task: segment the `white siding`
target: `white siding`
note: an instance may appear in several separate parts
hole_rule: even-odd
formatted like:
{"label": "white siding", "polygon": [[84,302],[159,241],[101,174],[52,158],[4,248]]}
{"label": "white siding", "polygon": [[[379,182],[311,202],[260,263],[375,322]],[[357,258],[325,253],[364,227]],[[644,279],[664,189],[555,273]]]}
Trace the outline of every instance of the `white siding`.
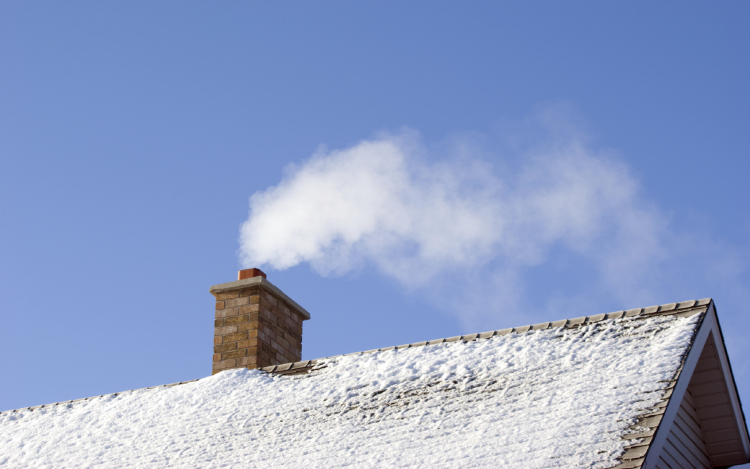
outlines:
{"label": "white siding", "polygon": [[671,428],[666,442],[656,463],[656,467],[660,469],[695,468],[708,468],[712,467],[704,441],[699,419],[694,404],[692,394],[689,388],[685,393],[676,417]]}

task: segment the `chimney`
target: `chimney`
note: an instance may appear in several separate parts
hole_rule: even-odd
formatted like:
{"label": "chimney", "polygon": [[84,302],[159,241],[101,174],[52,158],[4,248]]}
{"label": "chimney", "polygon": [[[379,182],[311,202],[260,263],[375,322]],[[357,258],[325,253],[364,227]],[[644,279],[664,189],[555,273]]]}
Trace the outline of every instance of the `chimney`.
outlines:
{"label": "chimney", "polygon": [[228,369],[237,368],[246,368],[251,369],[301,360],[302,322],[310,318],[310,314],[267,280],[265,275],[261,270],[253,268],[239,271],[237,281],[212,286],[209,290],[216,300],[213,365],[212,374]]}

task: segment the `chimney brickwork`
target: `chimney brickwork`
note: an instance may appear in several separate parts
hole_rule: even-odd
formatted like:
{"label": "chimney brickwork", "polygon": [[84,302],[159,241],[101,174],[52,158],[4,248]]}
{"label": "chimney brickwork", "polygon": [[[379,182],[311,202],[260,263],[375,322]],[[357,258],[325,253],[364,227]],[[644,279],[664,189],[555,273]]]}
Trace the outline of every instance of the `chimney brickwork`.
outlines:
{"label": "chimney brickwork", "polygon": [[302,322],[310,318],[308,313],[267,280],[259,269],[247,269],[239,272],[239,281],[212,286],[210,292],[216,299],[213,365],[212,374],[232,368],[246,368],[250,369],[292,362],[301,361]]}

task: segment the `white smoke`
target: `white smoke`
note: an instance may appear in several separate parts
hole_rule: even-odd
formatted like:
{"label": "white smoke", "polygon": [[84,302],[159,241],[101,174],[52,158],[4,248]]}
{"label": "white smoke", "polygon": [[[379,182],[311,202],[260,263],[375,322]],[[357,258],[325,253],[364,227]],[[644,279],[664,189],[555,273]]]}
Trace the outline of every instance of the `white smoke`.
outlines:
{"label": "white smoke", "polygon": [[240,252],[243,265],[286,269],[305,262],[324,275],[345,273],[369,264],[408,287],[421,287],[446,277],[478,271],[492,264],[490,276],[503,278],[504,285],[518,281],[518,270],[543,263],[552,249],[565,249],[592,264],[606,282],[629,289],[628,269],[661,256],[663,235],[656,212],[640,200],[639,187],[625,165],[608,156],[594,152],[573,135],[527,152],[516,170],[496,171],[487,160],[472,156],[472,145],[468,144],[455,154],[442,158],[422,143],[416,133],[408,130],[395,135],[384,135],[341,150],[320,150],[307,161],[289,168],[278,185],[251,196],[249,218],[241,227]]}

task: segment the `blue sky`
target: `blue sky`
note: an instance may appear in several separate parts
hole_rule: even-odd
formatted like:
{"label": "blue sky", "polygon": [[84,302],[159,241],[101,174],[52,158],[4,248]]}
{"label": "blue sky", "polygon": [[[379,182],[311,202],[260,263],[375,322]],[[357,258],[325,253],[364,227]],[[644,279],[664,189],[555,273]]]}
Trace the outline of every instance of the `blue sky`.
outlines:
{"label": "blue sky", "polygon": [[239,267],[262,267],[270,280],[312,313],[304,329],[303,356],[313,358],[467,333],[710,296],[715,298],[743,402],[750,402],[749,336],[750,172],[750,7],[746,2],[700,3],[410,2],[345,3],[175,2],[83,3],[21,2],[0,5],[0,289],[1,410],[198,378],[210,374],[213,325],[211,285],[234,280]]}

